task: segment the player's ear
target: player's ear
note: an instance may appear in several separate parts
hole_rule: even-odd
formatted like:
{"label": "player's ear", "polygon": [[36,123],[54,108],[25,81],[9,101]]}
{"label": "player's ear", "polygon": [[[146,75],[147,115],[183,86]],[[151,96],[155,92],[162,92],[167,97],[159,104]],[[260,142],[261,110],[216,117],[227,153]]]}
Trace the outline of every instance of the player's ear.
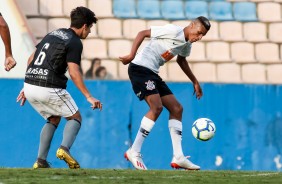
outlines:
{"label": "player's ear", "polygon": [[87,24],[84,24],[82,27],[84,30],[87,29],[88,25],[87,27]]}
{"label": "player's ear", "polygon": [[196,24],[195,21],[192,21],[191,24],[191,28],[195,28]]}

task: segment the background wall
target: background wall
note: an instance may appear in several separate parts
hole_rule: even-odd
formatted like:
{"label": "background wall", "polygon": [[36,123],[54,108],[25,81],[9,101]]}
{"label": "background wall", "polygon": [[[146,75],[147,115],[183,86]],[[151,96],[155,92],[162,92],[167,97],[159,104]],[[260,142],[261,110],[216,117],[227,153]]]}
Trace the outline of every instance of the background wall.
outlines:
{"label": "background wall", "polygon": [[[184,107],[183,128],[183,145],[185,154],[190,155],[192,161],[200,165],[204,170],[211,169],[274,170],[282,170],[281,154],[282,150],[281,134],[282,126],[281,108],[282,94],[282,86],[272,85],[247,85],[225,84],[203,84],[204,97],[198,102],[193,95],[193,86],[189,83],[167,83]],[[76,141],[71,151],[83,168],[127,168],[132,166],[122,157],[137,133],[142,116],[148,109],[145,102],[140,102],[131,90],[131,85],[129,81],[87,81],[87,85],[91,90],[93,95],[102,101],[104,105],[103,111],[92,111],[84,98],[70,81],[68,89],[77,103],[83,116],[83,125]],[[24,107],[20,107],[15,101],[18,94],[23,85],[22,80],[14,80],[0,79],[0,86],[0,111],[2,115],[0,126],[0,167],[31,167],[36,158],[41,128],[44,124],[44,120],[34,111],[28,103]],[[142,151],[145,162],[150,169],[170,169],[170,162],[172,155],[171,141],[168,130],[168,112],[164,110],[151,133],[146,140]],[[209,117],[215,122],[217,129],[215,137],[207,142],[201,142],[193,138],[191,132],[191,124],[199,117]],[[52,163],[52,167],[66,167],[65,163],[55,158],[55,152],[61,142],[63,128],[66,121],[63,121],[55,134],[48,159]]]}
{"label": "background wall", "polygon": [[5,48],[1,38],[0,40],[0,61],[1,65],[0,70],[0,78],[23,78],[28,58],[35,49],[35,39],[34,39],[31,31],[28,27],[25,17],[22,15],[14,1],[8,0],[1,0],[0,12],[7,23],[9,27],[11,38],[12,50],[14,58],[17,62],[17,66],[15,70],[11,70],[10,72],[6,72],[4,68],[5,54]]}
{"label": "background wall", "polygon": [[[7,73],[0,66],[0,78],[23,78],[27,59],[35,47],[31,47],[27,52],[21,37],[16,36],[16,31],[21,29],[14,29],[15,15],[21,12],[25,17],[27,23],[21,25],[31,30],[31,35],[38,42],[49,32],[59,28],[68,28],[70,24],[69,14],[72,9],[78,6],[84,6],[93,10],[99,19],[98,23],[93,27],[91,33],[86,40],[83,40],[82,69],[84,73],[90,68],[92,58],[98,57],[102,59],[102,64],[113,77],[118,80],[128,80],[127,66],[118,61],[118,57],[129,54],[133,40],[139,31],[155,26],[165,25],[170,23],[181,26],[187,26],[193,18],[186,14],[206,15],[211,21],[211,29],[202,40],[193,44],[192,52],[188,59],[192,70],[200,82],[233,83],[282,84],[282,40],[280,34],[282,30],[282,0],[219,0],[215,1],[181,0],[164,1],[160,0],[143,1],[139,0],[12,0],[1,0],[0,11],[11,27],[13,52],[18,64],[11,72]],[[165,80],[169,81],[188,82],[189,80],[175,62],[169,62],[160,69],[160,76]],[[1,2],[16,2],[18,6],[18,11],[12,11]],[[0,43],[0,62],[3,57],[4,50]],[[144,47],[149,40],[145,40],[139,49]],[[147,18],[141,15],[142,10],[147,14]],[[167,1],[172,6],[163,6]],[[159,18],[151,17],[156,14],[160,14]],[[182,19],[177,15],[182,14]],[[212,13],[212,9],[218,13]]]}

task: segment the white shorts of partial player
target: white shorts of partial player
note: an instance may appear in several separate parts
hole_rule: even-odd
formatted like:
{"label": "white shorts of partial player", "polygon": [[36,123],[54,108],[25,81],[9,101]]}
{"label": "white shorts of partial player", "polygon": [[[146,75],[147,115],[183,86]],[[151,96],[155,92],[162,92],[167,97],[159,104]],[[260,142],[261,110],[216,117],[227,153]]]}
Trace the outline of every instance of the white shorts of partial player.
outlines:
{"label": "white shorts of partial player", "polygon": [[45,119],[47,119],[51,116],[54,116],[69,117],[76,113],[78,110],[78,108],[76,104],[71,96],[65,89],[57,88],[50,88],[33,85],[25,83],[24,84],[24,92],[25,96],[34,109]]}

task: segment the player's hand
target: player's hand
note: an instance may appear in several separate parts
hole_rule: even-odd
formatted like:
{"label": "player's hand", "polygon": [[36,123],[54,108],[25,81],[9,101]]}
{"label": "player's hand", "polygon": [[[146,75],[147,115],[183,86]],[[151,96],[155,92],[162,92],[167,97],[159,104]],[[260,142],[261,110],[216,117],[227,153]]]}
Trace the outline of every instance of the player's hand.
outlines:
{"label": "player's hand", "polygon": [[134,58],[135,57],[131,55],[127,55],[125,56],[119,57],[119,60],[125,65],[129,64]]}
{"label": "player's hand", "polygon": [[203,96],[203,93],[200,85],[198,82],[193,84],[194,86],[194,91],[193,95],[196,94],[196,99],[200,100],[199,99]]}
{"label": "player's hand", "polygon": [[21,101],[20,104],[20,106],[23,106],[25,104],[26,98],[24,94],[24,90],[22,89],[19,94],[17,98],[17,102]]}
{"label": "player's hand", "polygon": [[93,110],[96,109],[100,109],[101,112],[102,108],[102,103],[98,100],[95,98],[91,96],[92,97],[88,97],[87,100],[91,105],[91,107]]}
{"label": "player's hand", "polygon": [[16,66],[16,62],[14,58],[11,56],[7,57],[6,57],[4,65],[5,65],[5,70],[8,71],[9,71]]}

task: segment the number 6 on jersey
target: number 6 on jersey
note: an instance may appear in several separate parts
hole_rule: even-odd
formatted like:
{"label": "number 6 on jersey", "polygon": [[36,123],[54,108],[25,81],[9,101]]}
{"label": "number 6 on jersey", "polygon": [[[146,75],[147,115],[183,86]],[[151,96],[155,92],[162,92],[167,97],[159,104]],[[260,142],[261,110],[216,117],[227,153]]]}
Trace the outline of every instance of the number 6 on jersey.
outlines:
{"label": "number 6 on jersey", "polygon": [[46,56],[46,53],[44,51],[48,49],[50,45],[49,43],[45,43],[42,48],[36,60],[35,59],[34,65],[38,65],[38,66],[42,65],[43,62]]}

